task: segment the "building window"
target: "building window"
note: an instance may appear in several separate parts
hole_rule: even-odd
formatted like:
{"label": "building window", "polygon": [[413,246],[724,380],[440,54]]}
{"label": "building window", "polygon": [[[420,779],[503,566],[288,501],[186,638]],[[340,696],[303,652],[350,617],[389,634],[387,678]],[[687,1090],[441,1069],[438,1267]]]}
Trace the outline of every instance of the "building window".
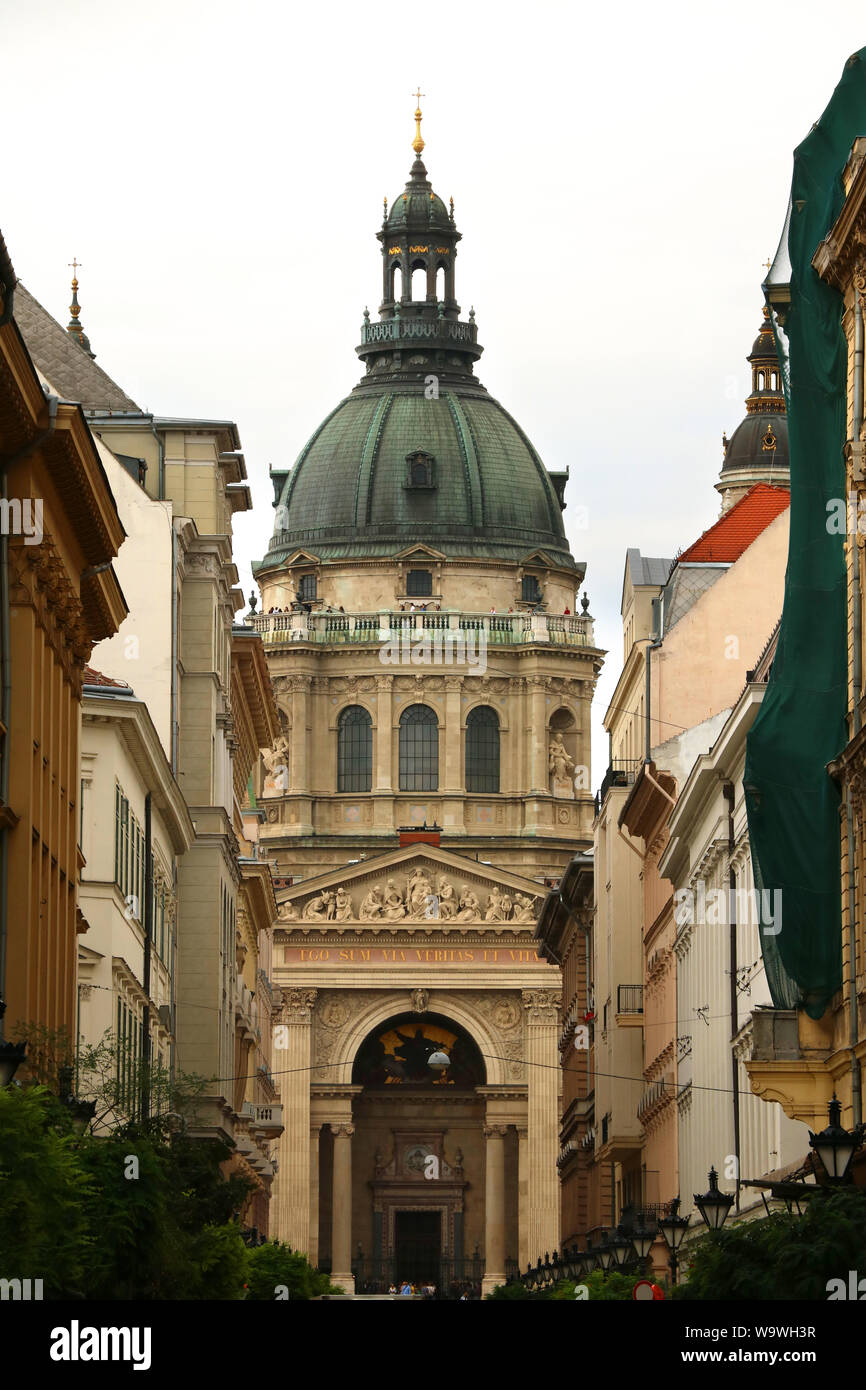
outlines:
{"label": "building window", "polygon": [[466,791],[485,793],[500,791],[500,741],[499,722],[496,712],[488,706],[479,706],[472,710],[467,718],[466,731]]}
{"label": "building window", "polygon": [[352,705],[342,710],[338,722],[338,792],[370,792],[372,777],[372,724],[370,714],[362,706]]}
{"label": "building window", "polygon": [[421,791],[438,790],[438,723],[434,710],[424,705],[412,705],[401,714],[399,732],[399,790]]}
{"label": "building window", "polygon": [[315,573],[309,573],[304,575],[300,578],[298,590],[299,597],[302,602],[314,601],[317,597],[317,577]]}
{"label": "building window", "polygon": [[524,575],[522,581],[521,601],[525,602],[536,603],[541,602],[542,594],[538,579],[532,575]]}
{"label": "building window", "polygon": [[407,577],[407,586],[406,591],[408,596],[432,596],[432,572],[425,570],[410,570]]}
{"label": "building window", "polygon": [[416,450],[406,456],[407,472],[404,487],[411,489],[430,489],[435,487],[434,474],[434,468],[435,460],[434,456],[422,450]]}

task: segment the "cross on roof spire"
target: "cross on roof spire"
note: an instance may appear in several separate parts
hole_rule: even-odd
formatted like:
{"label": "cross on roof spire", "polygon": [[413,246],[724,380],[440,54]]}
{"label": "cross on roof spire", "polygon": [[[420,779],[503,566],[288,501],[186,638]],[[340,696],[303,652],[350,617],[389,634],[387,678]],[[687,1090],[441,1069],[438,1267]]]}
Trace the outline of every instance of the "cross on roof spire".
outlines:
{"label": "cross on roof spire", "polygon": [[427,94],[421,93],[420,86],[414,95],[418,104],[415,111],[416,133],[412,146],[418,159],[420,159],[425,143],[421,135],[421,126],[422,114],[420,106],[420,99]]}

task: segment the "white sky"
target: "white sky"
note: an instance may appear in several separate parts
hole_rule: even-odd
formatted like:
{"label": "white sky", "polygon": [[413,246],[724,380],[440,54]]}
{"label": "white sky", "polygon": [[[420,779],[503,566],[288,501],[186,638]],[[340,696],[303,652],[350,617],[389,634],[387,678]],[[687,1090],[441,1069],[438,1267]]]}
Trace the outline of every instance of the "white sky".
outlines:
{"label": "white sky", "polygon": [[[141,405],[160,413],[235,419],[244,449],[256,510],[235,520],[235,545],[245,593],[250,589],[249,561],[265,553],[273,521],[268,463],[288,467],[319,422],[356,383],[362,371],[354,350],[365,304],[375,316],[382,281],[377,240],[383,197],[400,193],[412,162],[414,89],[422,86],[426,168],[439,195],[454,197],[461,232],[456,292],[466,314],[474,304],[484,351],[477,375],[525,429],[550,469],[571,468],[565,517],[574,554],[585,561],[598,642],[611,652],[595,701],[593,786],[607,765],[607,739],[599,724],[621,663],[620,591],[626,546],[670,556],[716,520],[722,432],[739,424],[749,383],[745,359],[760,320],[762,262],[775,251],[789,194],[792,150],[825,108],[849,54],[866,42],[862,2],[723,3],[516,4],[474,0],[448,7],[160,0],[134,6],[97,0],[4,0],[3,15],[4,198],[0,223],[17,273],[35,296],[65,325],[73,254],[81,260],[81,320],[101,364]],[[578,505],[589,508],[589,529],[568,527]]]}

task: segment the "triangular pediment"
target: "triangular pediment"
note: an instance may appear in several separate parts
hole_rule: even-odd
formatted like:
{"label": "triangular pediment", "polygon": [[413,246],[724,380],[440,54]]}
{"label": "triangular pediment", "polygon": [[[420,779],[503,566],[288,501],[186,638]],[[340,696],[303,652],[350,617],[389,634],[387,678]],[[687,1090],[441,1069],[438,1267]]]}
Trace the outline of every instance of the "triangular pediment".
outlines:
{"label": "triangular pediment", "polygon": [[283,563],[284,567],[289,568],[319,563],[319,557],[310,552],[300,549],[293,552]]}
{"label": "triangular pediment", "polygon": [[545,568],[549,569],[553,566],[550,557],[541,550],[537,550],[524,557],[521,561],[522,567]]}
{"label": "triangular pediment", "polygon": [[419,923],[432,930],[472,923],[494,929],[503,925],[532,930],[547,887],[503,868],[481,862],[431,844],[414,843],[352,865],[345,865],[278,892],[278,925],[309,924],[330,929],[349,923],[388,929],[398,928],[402,924]]}
{"label": "triangular pediment", "polygon": [[393,558],[403,561],[414,561],[443,560],[447,558],[443,552],[425,544],[415,544],[397,553]]}

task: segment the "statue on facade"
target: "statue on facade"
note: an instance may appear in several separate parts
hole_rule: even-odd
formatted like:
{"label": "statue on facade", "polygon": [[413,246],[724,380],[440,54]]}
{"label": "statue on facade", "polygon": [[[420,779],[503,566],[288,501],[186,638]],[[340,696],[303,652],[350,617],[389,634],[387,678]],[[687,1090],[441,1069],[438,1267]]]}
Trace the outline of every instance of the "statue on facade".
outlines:
{"label": "statue on facade", "polygon": [[376,921],[382,918],[383,912],[383,891],[381,885],[375,885],[366,893],[359,910],[359,921]]}
{"label": "statue on facade", "polygon": [[341,921],[354,920],[353,906],[351,898],[346,889],[341,886],[336,892],[334,900],[334,920]]}
{"label": "statue on facade", "polygon": [[430,911],[430,899],[432,895],[432,888],[425,868],[417,866],[408,877],[406,895],[407,915],[414,918],[422,918],[433,915]]}
{"label": "statue on facade", "polygon": [[453,887],[447,879],[440,877],[438,881],[437,890],[439,902],[439,919],[451,920],[456,916],[458,907],[457,898]]}
{"label": "statue on facade", "polygon": [[492,892],[488,895],[485,916],[485,921],[501,921],[505,920],[502,895],[498,887],[494,886]]}
{"label": "statue on facade", "polygon": [[515,903],[513,920],[522,922],[535,920],[535,902],[538,900],[534,897],[531,898],[522,894],[517,894]]}
{"label": "statue on facade", "polygon": [[392,877],[387,882],[383,906],[384,917],[389,920],[397,920],[406,916],[406,908],[402,896],[398,891]]}
{"label": "statue on facade", "polygon": [[574,798],[573,776],[575,764],[564,745],[560,734],[554,733],[548,749],[549,755],[549,770],[552,774],[554,796],[562,798]]}
{"label": "statue on facade", "polygon": [[325,891],[310,899],[306,906],[305,917],[314,920],[333,920],[335,910],[334,893]]}
{"label": "statue on facade", "polygon": [[480,920],[480,905],[478,896],[464,883],[461,887],[459,903],[459,909],[456,916],[457,921]]}
{"label": "statue on facade", "polygon": [[295,904],[291,902],[286,902],[280,905],[278,912],[278,920],[283,921],[298,921],[298,913]]}
{"label": "statue on facade", "polygon": [[272,749],[260,749],[266,772],[262,793],[262,797],[279,795],[289,790],[289,742],[286,735],[280,734]]}
{"label": "statue on facade", "polygon": [[412,1008],[413,1012],[420,1013],[426,1012],[429,998],[429,991],[422,988],[417,988],[412,990],[410,995]]}

